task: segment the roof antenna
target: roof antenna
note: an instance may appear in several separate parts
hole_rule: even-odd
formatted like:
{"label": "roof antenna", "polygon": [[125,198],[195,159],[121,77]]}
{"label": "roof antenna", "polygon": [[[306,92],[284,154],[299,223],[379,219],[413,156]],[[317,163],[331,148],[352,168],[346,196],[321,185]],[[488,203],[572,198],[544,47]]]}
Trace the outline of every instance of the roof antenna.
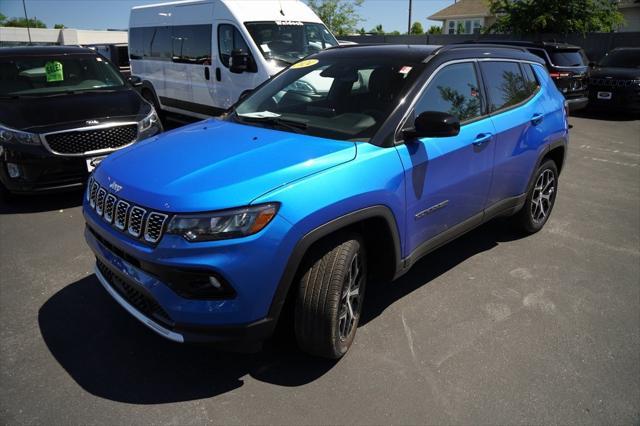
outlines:
{"label": "roof antenna", "polygon": [[282,0],[279,0],[280,12],[281,15],[284,16],[285,16],[285,14],[283,10],[282,4]]}

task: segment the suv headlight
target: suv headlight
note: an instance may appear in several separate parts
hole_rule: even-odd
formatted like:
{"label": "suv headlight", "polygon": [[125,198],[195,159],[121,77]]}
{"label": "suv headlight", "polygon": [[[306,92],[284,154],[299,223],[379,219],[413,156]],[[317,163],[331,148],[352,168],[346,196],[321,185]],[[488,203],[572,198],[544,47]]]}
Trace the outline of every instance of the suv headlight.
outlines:
{"label": "suv headlight", "polygon": [[276,215],[279,205],[275,203],[272,203],[204,214],[190,215],[177,215],[173,217],[168,226],[167,233],[180,235],[188,241],[192,242],[217,240],[242,237],[254,234],[263,229]]}
{"label": "suv headlight", "polygon": [[142,132],[147,130],[154,126],[157,126],[159,122],[159,118],[154,108],[152,106],[151,112],[142,120],[138,123],[139,132]]}
{"label": "suv headlight", "polygon": [[40,145],[40,136],[37,134],[15,130],[4,126],[0,125],[0,142],[11,143],[19,143],[31,145]]}

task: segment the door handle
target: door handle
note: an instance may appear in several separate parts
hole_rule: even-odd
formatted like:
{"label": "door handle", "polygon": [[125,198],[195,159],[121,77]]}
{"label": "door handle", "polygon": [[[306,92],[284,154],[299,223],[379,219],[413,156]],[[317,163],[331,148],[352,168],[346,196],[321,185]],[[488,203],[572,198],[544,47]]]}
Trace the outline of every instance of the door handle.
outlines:
{"label": "door handle", "polygon": [[216,79],[219,83],[221,80],[221,71],[219,67],[217,67],[216,70]]}
{"label": "door handle", "polygon": [[542,114],[538,113],[535,113],[531,119],[531,123],[534,125],[538,125],[539,124],[543,121],[544,117]]}
{"label": "door handle", "polygon": [[491,140],[494,134],[490,133],[480,133],[482,134],[478,134],[473,142],[474,147],[475,146],[481,146],[485,144]]}
{"label": "door handle", "polygon": [[206,80],[209,80],[210,78],[210,73],[209,68],[210,67],[206,66],[204,68],[204,76]]}

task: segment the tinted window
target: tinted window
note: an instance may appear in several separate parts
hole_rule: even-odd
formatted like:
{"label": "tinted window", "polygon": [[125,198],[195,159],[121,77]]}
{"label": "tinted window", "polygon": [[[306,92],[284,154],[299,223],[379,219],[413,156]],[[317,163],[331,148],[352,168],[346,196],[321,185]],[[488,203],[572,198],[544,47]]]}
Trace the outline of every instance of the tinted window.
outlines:
{"label": "tinted window", "polygon": [[490,107],[493,111],[511,106],[523,101],[530,96],[530,92],[528,88],[518,63],[514,62],[482,62],[481,67],[485,80],[488,93],[488,99]]}
{"label": "tinted window", "polygon": [[131,28],[129,32],[130,59],[172,60],[176,62],[181,62],[203,64],[210,64],[211,58],[211,25],[186,25],[185,26],[163,27],[151,27]]}
{"label": "tinted window", "polygon": [[537,78],[536,78],[534,70],[530,64],[521,64],[522,69],[524,77],[525,89],[526,89],[527,97],[532,95],[537,89],[539,85]]}
{"label": "tinted window", "polygon": [[470,120],[481,115],[481,98],[478,81],[474,65],[470,63],[462,63],[448,66],[439,71],[430,83],[416,107],[416,115],[426,111],[432,111],[445,112],[458,117],[460,121]]}
{"label": "tinted window", "polygon": [[581,51],[577,50],[555,50],[550,52],[551,61],[554,65],[561,66],[583,66],[587,63],[585,58]]}
{"label": "tinted window", "polygon": [[211,64],[211,25],[187,25],[185,26],[178,26],[172,27],[172,57],[175,62],[182,62],[202,64]]}
{"label": "tinted window", "polygon": [[229,67],[230,58],[233,50],[241,50],[248,53],[251,56],[249,48],[241,34],[233,25],[224,24],[218,26],[218,43],[220,60],[225,67]]}
{"label": "tinted window", "polygon": [[640,49],[636,49],[632,50],[615,50],[606,55],[601,61],[600,65],[604,67],[638,68],[640,68]]}

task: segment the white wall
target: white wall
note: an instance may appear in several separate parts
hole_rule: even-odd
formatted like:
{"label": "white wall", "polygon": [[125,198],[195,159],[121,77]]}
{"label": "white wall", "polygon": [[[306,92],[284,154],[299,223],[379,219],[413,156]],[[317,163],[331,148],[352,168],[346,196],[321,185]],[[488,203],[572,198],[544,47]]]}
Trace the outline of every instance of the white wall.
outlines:
{"label": "white wall", "polygon": [[[128,37],[126,31],[98,31],[94,30],[58,29],[40,29],[30,28],[31,39],[34,44],[42,43],[49,44],[74,45],[83,44],[120,43],[127,43]],[[29,38],[27,28],[0,27],[0,45],[16,43],[29,43]]]}

